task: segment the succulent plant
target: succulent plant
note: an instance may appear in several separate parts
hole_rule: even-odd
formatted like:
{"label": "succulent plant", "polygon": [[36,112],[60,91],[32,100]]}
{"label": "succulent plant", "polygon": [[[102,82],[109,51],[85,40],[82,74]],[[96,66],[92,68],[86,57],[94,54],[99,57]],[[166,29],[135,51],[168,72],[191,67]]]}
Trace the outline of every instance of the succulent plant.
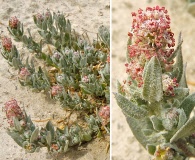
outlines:
{"label": "succulent plant", "polygon": [[[21,85],[30,87],[35,91],[43,91],[47,94],[49,93],[51,98],[60,101],[62,107],[67,109],[78,110],[85,113],[86,117],[84,123],[89,127],[84,127],[77,124],[70,127],[65,127],[63,131],[57,128],[56,131],[50,121],[45,128],[39,129],[35,127],[30,118],[25,112],[22,113],[26,116],[20,117],[16,116],[12,119],[7,119],[14,121],[14,125],[12,125],[8,132],[11,137],[21,146],[29,152],[37,151],[42,147],[47,147],[49,151],[54,151],[63,152],[67,151],[68,147],[78,144],[82,142],[91,140],[94,134],[99,134],[102,130],[102,126],[109,135],[109,113],[110,108],[106,108],[106,117],[102,118],[98,115],[99,109],[103,106],[108,106],[110,99],[109,91],[110,87],[110,64],[108,60],[110,48],[110,32],[106,27],[102,26],[99,28],[98,39],[93,41],[92,43],[87,40],[81,35],[77,34],[75,30],[72,29],[70,21],[65,19],[64,15],[61,13],[52,13],[48,10],[42,14],[39,13],[33,16],[34,22],[38,28],[39,40],[35,40],[31,34],[30,29],[27,29],[28,36],[24,34],[24,28],[22,22],[16,17],[10,18],[9,22],[8,31],[13,37],[15,41],[23,43],[24,45],[32,54],[31,56],[21,55],[14,44],[12,42],[10,38],[4,37],[2,39],[2,55],[8,62],[12,66],[18,71],[18,79]],[[25,123],[27,125],[21,127],[20,124],[21,118]],[[36,58],[40,59],[38,65],[34,63]],[[49,48],[47,52],[43,51],[43,47]]]}
{"label": "succulent plant", "polygon": [[189,95],[189,90],[186,82],[185,71],[185,65],[183,65],[182,50],[182,38],[180,33],[177,46],[174,50],[175,42],[174,35],[170,28],[170,23],[171,21],[167,10],[163,7],[156,6],[154,7],[147,7],[146,10],[139,9],[137,13],[132,12],[133,21],[132,26],[132,30],[128,33],[127,54],[126,72],[128,75],[125,85],[118,83],[118,93],[114,93],[116,99],[119,107],[121,108],[134,135],[143,147],[152,155],[155,160],[182,160],[191,157],[195,157],[195,145],[194,141],[195,125],[195,115],[190,116],[194,108],[194,94]]}
{"label": "succulent plant", "polygon": [[37,151],[38,151],[43,147],[47,147],[48,151],[55,152],[64,152],[68,151],[68,148],[75,145],[81,144],[82,142],[86,142],[91,140],[93,135],[99,131],[100,120],[99,122],[98,119],[91,115],[90,117],[86,117],[87,119],[87,123],[86,127],[83,127],[77,124],[73,125],[70,127],[67,126],[62,129],[57,128],[55,129],[53,125],[49,120],[45,127],[40,129],[34,125],[30,117],[31,116],[27,116],[26,112],[21,109],[15,99],[9,100],[11,101],[6,102],[4,108],[6,112],[6,116],[10,125],[10,127],[7,132],[14,140],[19,146],[23,147],[26,151],[31,153]]}

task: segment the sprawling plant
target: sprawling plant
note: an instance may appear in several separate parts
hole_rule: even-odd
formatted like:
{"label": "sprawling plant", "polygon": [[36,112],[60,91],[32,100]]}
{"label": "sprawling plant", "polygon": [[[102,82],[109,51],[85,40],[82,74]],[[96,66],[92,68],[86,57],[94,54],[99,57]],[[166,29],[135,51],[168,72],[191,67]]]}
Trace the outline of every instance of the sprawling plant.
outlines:
{"label": "sprawling plant", "polygon": [[123,85],[118,82],[118,93],[115,93],[115,97],[119,106],[122,110],[131,129],[135,137],[148,152],[153,155],[155,160],[183,160],[191,157],[195,157],[195,116],[191,114],[194,108],[195,102],[195,94],[189,95],[189,90],[186,82],[185,71],[185,66],[183,65],[182,50],[182,39],[180,33],[177,46],[174,50],[175,42],[174,35],[170,28],[171,19],[167,13],[168,11],[163,7],[155,6],[157,7],[147,7],[146,10],[139,9],[137,13],[132,12],[133,19],[131,32],[128,33],[127,55],[126,72],[129,76]]}
{"label": "sprawling plant", "polygon": [[[110,113],[109,100],[110,72],[109,68],[110,34],[108,29],[102,25],[99,29],[97,36],[98,38],[91,43],[84,35],[79,35],[76,31],[72,29],[70,21],[65,19],[64,15],[60,13],[52,13],[48,10],[43,14],[37,14],[33,16],[34,22],[38,28],[38,32],[41,37],[36,41],[31,34],[30,29],[27,29],[28,36],[26,35],[22,24],[17,17],[10,17],[8,30],[16,42],[21,42],[32,54],[28,56],[20,54],[15,45],[13,45],[11,39],[3,35],[1,45],[2,47],[1,52],[3,56],[7,61],[9,65],[18,70],[18,80],[22,86],[28,86],[36,91],[43,91],[50,94],[51,98],[60,101],[62,107],[66,109],[77,110],[84,112],[86,116],[79,119],[80,123],[76,123],[70,126],[66,126],[62,128],[55,128],[50,120],[45,127],[40,129],[34,125],[29,116],[19,106],[15,99],[6,102],[4,108],[9,123],[8,134],[15,140],[17,144],[26,149],[27,153],[37,151],[42,147],[47,147],[49,151],[66,152],[70,146],[80,144],[85,141],[90,141],[94,135],[100,135],[109,134]],[[40,66],[35,66],[34,61],[35,58],[39,59]],[[47,52],[42,50],[47,47]]]}

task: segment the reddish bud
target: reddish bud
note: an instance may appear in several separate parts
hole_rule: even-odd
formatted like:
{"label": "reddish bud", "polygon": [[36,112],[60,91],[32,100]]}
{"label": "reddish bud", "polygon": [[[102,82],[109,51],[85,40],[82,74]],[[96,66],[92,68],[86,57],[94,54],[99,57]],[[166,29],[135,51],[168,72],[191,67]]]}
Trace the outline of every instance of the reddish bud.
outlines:
{"label": "reddish bud", "polygon": [[12,47],[12,43],[11,39],[4,36],[3,38],[2,36],[2,45],[4,49],[5,50],[9,52],[10,52]]}
{"label": "reddish bud", "polygon": [[19,26],[18,25],[20,22],[16,16],[15,17],[11,17],[9,21],[9,27],[13,29],[15,29]]}
{"label": "reddish bud", "polygon": [[16,100],[14,99],[11,100],[7,102],[6,102],[4,107],[5,109],[6,115],[8,122],[12,128],[14,125],[14,118],[18,118],[18,120],[20,120],[24,119],[24,115],[21,109],[18,105]]}

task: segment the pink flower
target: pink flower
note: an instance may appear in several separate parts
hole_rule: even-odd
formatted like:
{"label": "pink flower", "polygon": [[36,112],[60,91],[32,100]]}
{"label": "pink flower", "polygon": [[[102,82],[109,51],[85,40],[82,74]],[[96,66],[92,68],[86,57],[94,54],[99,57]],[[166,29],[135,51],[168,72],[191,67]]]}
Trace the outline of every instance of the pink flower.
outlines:
{"label": "pink flower", "polygon": [[127,72],[130,76],[132,80],[136,80],[138,84],[138,87],[141,87],[143,83],[143,78],[142,78],[144,67],[145,66],[141,66],[139,62],[133,61],[129,62],[131,63],[127,63],[125,64],[126,68],[126,74]]}
{"label": "pink flower", "polygon": [[177,79],[175,78],[172,79],[172,78],[165,74],[163,74],[162,78],[163,88],[164,94],[168,96],[174,96],[175,95],[174,92],[174,88],[177,87],[178,87]]}
{"label": "pink flower", "polygon": [[174,50],[170,47],[175,47],[175,39],[173,38],[174,34],[171,32],[170,27],[170,18],[168,14],[167,16],[167,10],[163,7],[162,7],[157,6],[152,8],[148,6],[144,12],[142,9],[138,9],[138,13],[133,12],[132,14],[133,18],[132,28],[132,32],[129,32],[128,36],[129,35],[133,42],[133,45],[128,46],[129,52],[129,54],[130,58],[137,57],[138,57],[142,54],[146,55],[145,56],[144,59],[149,59],[154,56],[157,55],[160,60],[166,63],[166,59],[172,54]]}
{"label": "pink flower", "polygon": [[42,14],[38,13],[35,15],[35,16],[37,20],[41,21],[41,23],[44,19],[44,16]]}
{"label": "pink flower", "polygon": [[51,147],[54,151],[57,151],[59,148],[60,147],[56,144],[52,144]]}
{"label": "pink flower", "polygon": [[105,125],[110,121],[110,107],[108,106],[103,106],[100,108],[99,115],[102,120],[102,124]]}
{"label": "pink flower", "polygon": [[[172,65],[173,65],[173,61],[169,62],[166,60],[173,54],[174,50],[172,47],[175,47],[175,42],[174,35],[171,31],[170,26],[170,18],[167,14],[167,10],[163,7],[155,6],[157,7],[147,7],[146,10],[139,9],[137,13],[133,12],[132,13],[133,20],[131,32],[128,32],[128,35],[131,40],[131,44],[128,47],[128,54],[130,62],[126,64],[126,71],[129,75],[131,79],[129,85],[133,81],[137,83],[138,87],[142,87],[143,83],[143,71],[146,63],[154,56],[158,57],[158,58],[165,69],[165,71],[169,71]],[[169,91],[172,89],[170,87]]]}
{"label": "pink flower", "polygon": [[20,22],[16,16],[15,17],[11,17],[9,21],[9,27],[13,29],[15,29],[19,26],[18,25]]}
{"label": "pink flower", "polygon": [[19,73],[20,78],[24,79],[30,75],[30,73],[27,68],[23,67],[23,69],[22,67]]}
{"label": "pink flower", "polygon": [[60,92],[61,94],[63,90],[62,86],[58,85],[54,85],[56,86],[52,86],[51,93],[52,96],[56,96],[60,94]]}
{"label": "pink flower", "polygon": [[5,50],[10,52],[12,48],[12,43],[11,39],[4,36],[3,38],[2,36],[2,45]]}
{"label": "pink flower", "polygon": [[14,118],[18,118],[18,120],[20,120],[24,119],[24,115],[21,109],[18,105],[16,100],[14,99],[11,100],[7,102],[6,102],[4,107],[6,112],[6,115],[8,122],[12,128],[14,125]]}
{"label": "pink flower", "polygon": [[61,56],[59,52],[57,51],[55,51],[52,56],[54,59],[59,60]]}
{"label": "pink flower", "polygon": [[83,82],[88,83],[89,81],[89,80],[88,76],[84,76],[82,79]]}
{"label": "pink flower", "polygon": [[50,16],[51,18],[51,14],[48,10],[44,15],[44,16],[47,20]]}

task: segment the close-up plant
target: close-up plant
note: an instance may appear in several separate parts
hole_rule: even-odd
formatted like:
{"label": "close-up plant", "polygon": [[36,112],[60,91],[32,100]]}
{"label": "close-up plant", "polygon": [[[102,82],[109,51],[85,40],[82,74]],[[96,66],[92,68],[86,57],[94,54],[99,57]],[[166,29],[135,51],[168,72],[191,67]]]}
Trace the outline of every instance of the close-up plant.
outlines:
{"label": "close-up plant", "polygon": [[37,27],[37,34],[40,38],[34,38],[31,33],[29,28],[27,28],[27,35],[23,24],[16,16],[9,18],[9,25],[7,28],[14,41],[23,45],[29,52],[25,54],[21,54],[12,40],[7,35],[2,36],[1,41],[1,53],[11,67],[18,71],[18,82],[23,86],[29,87],[33,92],[44,92],[50,98],[60,102],[62,108],[77,113],[78,117],[77,122],[73,124],[68,124],[61,127],[56,127],[49,120],[45,127],[40,128],[35,125],[28,114],[28,110],[23,110],[15,99],[5,102],[4,109],[10,127],[6,131],[16,143],[30,153],[38,151],[43,147],[47,148],[49,152],[66,152],[71,147],[86,142],[91,141],[93,138],[109,136],[110,130],[110,64],[110,32],[108,28],[104,26],[100,26],[97,34],[97,38],[91,42],[87,34],[79,34],[73,29],[70,20],[66,19],[62,13],[51,12],[48,10],[42,14],[38,13],[33,16],[34,23]]}
{"label": "close-up plant", "polygon": [[178,43],[175,49],[175,42],[174,33],[172,32],[170,27],[171,19],[166,8],[164,7],[154,6],[156,7],[148,7],[144,10],[140,9],[136,12],[132,12],[133,21],[132,23],[131,30],[128,34],[127,52],[126,57],[127,62],[125,65],[128,78],[124,81],[124,85],[118,82],[118,93],[114,93],[118,105],[121,109],[126,118],[127,122],[135,137],[139,142],[152,156],[154,160],[181,160],[188,159],[191,157],[195,157],[195,117],[193,114],[195,103],[195,94],[190,94],[186,80],[186,65],[183,64],[182,49],[182,34],[178,34]]}

